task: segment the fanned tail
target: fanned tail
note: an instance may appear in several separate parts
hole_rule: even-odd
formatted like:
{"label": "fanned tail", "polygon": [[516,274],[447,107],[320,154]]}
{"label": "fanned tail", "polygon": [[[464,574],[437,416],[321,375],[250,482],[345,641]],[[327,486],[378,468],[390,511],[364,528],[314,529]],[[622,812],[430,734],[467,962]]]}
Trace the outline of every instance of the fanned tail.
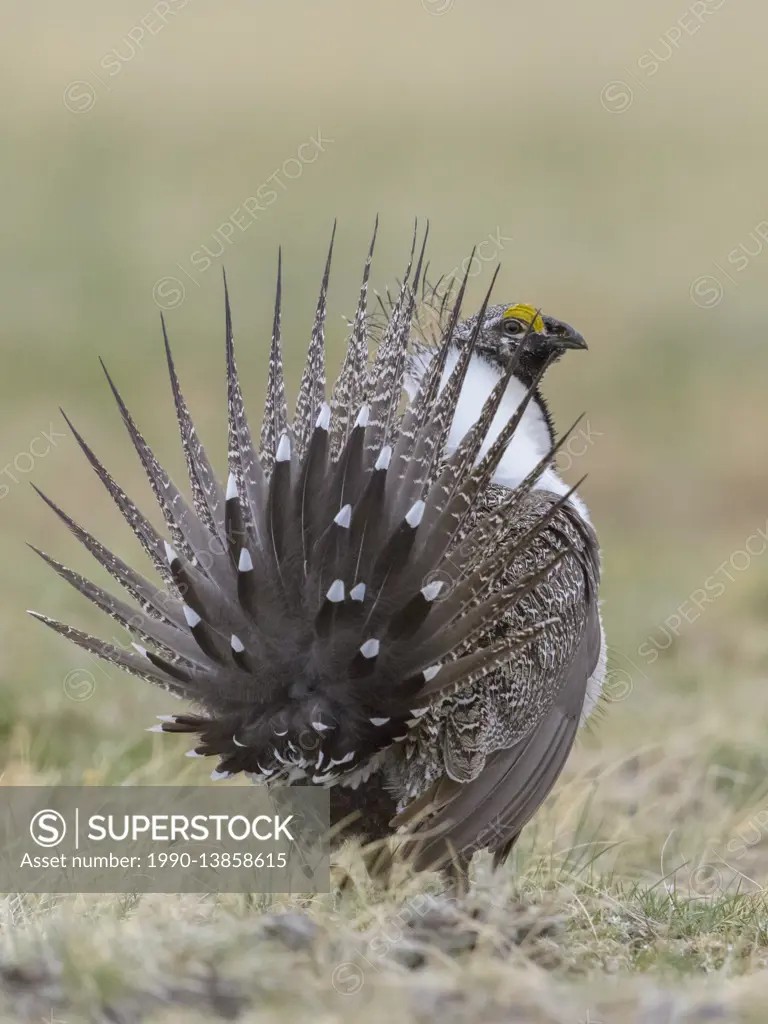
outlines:
{"label": "fanned tail", "polygon": [[512,604],[543,580],[565,554],[562,549],[537,573],[499,591],[499,569],[545,528],[568,494],[521,539],[510,541],[509,517],[551,462],[554,448],[499,509],[481,515],[483,493],[513,437],[536,385],[481,459],[480,454],[499,407],[508,373],[489,397],[474,428],[448,459],[443,451],[476,338],[472,338],[446,382],[442,378],[465,291],[466,275],[449,316],[441,309],[442,335],[415,400],[401,413],[403,382],[419,296],[426,294],[425,237],[419,248],[415,232],[411,255],[373,363],[368,362],[369,320],[367,297],[378,219],[364,266],[360,295],[340,373],[327,402],[325,379],[325,319],[335,231],[328,252],[294,419],[288,422],[280,332],[282,263],[279,259],[266,401],[258,452],[253,444],[236,365],[232,314],[225,280],[225,352],[228,412],[228,474],[225,487],[215,478],[183,397],[163,323],[165,352],[192,495],[191,506],[162,468],[135,423],[112,379],[107,376],[122,418],[164,515],[169,539],[163,539],[117,485],[73,427],[74,436],[158,570],[164,585],[158,588],[135,572],[44,498],[66,525],[126,591],[133,604],[112,596],[42,552],[38,552],[58,574],[136,638],[121,649],[42,615],[36,617],[86,650],[193,703],[200,713],[169,716],[155,729],[196,734],[195,753],[218,757],[214,779],[244,771],[263,784],[350,782],[406,736],[432,704],[507,662],[550,624],[547,618],[509,635],[497,629]]}

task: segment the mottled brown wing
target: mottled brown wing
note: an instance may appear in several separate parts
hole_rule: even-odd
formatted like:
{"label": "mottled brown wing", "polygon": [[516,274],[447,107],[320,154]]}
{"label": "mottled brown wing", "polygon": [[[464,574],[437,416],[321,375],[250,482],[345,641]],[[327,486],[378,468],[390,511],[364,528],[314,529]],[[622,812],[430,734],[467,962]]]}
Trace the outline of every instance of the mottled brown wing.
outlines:
{"label": "mottled brown wing", "polygon": [[419,869],[432,869],[443,866],[455,858],[468,858],[483,848],[507,853],[518,834],[535,813],[553,787],[566,762],[577,732],[588,680],[597,665],[601,641],[597,601],[591,598],[584,634],[552,708],[523,740],[508,749],[499,750],[490,755],[482,772],[470,783],[458,783],[444,778],[433,790],[431,809],[417,831],[425,834],[416,847],[415,866]]}

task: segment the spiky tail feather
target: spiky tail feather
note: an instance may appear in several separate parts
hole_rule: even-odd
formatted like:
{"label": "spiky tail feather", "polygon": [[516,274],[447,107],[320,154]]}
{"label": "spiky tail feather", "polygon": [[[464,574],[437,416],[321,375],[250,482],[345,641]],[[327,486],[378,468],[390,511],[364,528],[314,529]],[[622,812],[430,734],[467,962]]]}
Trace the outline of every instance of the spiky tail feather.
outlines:
{"label": "spiky tail feather", "polygon": [[[495,670],[538,635],[547,621],[492,642],[508,609],[563,557],[563,551],[534,579],[520,579],[513,588],[499,591],[499,572],[521,548],[509,544],[509,516],[549,463],[549,456],[510,497],[502,515],[477,516],[485,487],[523,415],[518,413],[481,461],[476,459],[499,406],[501,389],[489,396],[477,425],[447,463],[441,455],[469,358],[461,359],[443,390],[438,385],[465,288],[446,320],[435,361],[412,405],[401,414],[403,375],[422,276],[424,247],[415,262],[415,236],[410,260],[374,362],[368,363],[367,287],[373,243],[369,252],[346,356],[329,405],[325,400],[324,322],[332,247],[326,264],[295,419],[288,422],[280,340],[281,283],[278,277],[267,397],[259,453],[254,449],[235,362],[231,311],[225,282],[225,343],[229,423],[229,473],[226,489],[217,482],[184,401],[163,324],[167,362],[193,499],[191,507],[156,460],[109,377],[119,410],[166,520],[170,541],[164,541],[117,485],[73,427],[74,436],[159,571],[164,587],[157,587],[129,568],[45,498],[51,507],[140,607],[124,603],[40,552],[64,579],[129,631],[138,641],[125,650],[44,616],[36,616],[81,647],[194,703],[199,713],[165,716],[157,730],[198,734],[193,754],[218,756],[214,779],[245,771],[258,782],[286,784],[303,779],[322,785],[358,780],[387,748],[405,738],[431,703]],[[548,515],[522,541],[526,543],[549,523]]]}

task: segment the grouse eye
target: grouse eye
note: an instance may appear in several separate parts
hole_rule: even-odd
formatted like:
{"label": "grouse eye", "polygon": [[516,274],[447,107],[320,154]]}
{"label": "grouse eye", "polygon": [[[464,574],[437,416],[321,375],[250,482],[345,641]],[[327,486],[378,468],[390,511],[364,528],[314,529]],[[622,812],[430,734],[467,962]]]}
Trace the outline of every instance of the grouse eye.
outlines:
{"label": "grouse eye", "polygon": [[504,321],[503,329],[505,334],[511,336],[516,336],[520,334],[523,329],[523,325],[520,321],[513,319],[508,319]]}

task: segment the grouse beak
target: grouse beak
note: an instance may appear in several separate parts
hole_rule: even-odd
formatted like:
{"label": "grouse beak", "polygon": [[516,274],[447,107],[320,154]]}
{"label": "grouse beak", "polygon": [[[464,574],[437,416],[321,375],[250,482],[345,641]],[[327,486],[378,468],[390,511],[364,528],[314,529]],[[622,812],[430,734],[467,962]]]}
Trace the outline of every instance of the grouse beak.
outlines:
{"label": "grouse beak", "polygon": [[586,350],[588,346],[583,336],[570,325],[551,317],[542,316],[545,327],[545,332],[539,335],[539,344],[549,350],[549,354],[555,355],[569,349],[580,350]]}

